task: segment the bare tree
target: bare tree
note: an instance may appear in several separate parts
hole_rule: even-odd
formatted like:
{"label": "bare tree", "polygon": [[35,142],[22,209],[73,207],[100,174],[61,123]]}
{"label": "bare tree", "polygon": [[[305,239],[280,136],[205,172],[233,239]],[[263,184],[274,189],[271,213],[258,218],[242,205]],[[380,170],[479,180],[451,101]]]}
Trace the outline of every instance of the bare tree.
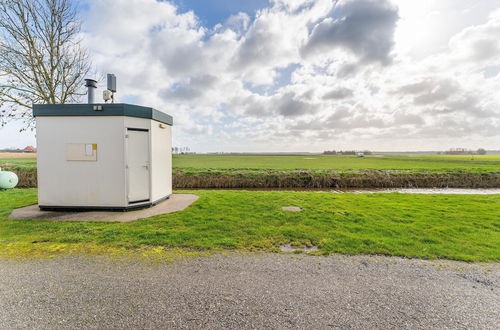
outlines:
{"label": "bare tree", "polygon": [[35,103],[42,103],[53,104],[73,102],[84,93],[81,82],[90,69],[90,63],[88,51],[82,46],[80,37],[81,23],[74,0],[0,0],[0,97],[1,121],[2,127],[10,119],[23,119],[26,128],[32,127],[33,121],[31,114],[31,106]]}

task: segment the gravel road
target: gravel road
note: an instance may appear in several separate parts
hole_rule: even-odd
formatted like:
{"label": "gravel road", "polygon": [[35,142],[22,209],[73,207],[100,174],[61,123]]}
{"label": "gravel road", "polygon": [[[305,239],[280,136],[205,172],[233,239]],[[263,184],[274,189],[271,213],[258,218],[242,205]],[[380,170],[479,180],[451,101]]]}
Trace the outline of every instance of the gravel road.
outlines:
{"label": "gravel road", "polygon": [[421,261],[390,257],[344,256],[317,257],[291,254],[232,254],[188,259],[170,264],[148,264],[130,261],[115,261],[101,257],[67,257],[48,260],[17,261],[0,259],[0,329],[53,328],[63,329],[88,328],[176,328],[231,329],[296,328],[307,329],[330,328],[419,328],[424,329],[463,328],[494,329],[500,326],[500,264],[481,265],[444,261]]}

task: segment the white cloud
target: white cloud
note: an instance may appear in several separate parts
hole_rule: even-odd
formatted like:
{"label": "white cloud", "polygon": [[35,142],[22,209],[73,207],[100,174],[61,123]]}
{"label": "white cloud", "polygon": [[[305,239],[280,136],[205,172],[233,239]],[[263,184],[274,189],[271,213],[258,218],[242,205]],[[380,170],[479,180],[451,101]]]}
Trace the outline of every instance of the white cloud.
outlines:
{"label": "white cloud", "polygon": [[341,1],[335,9],[333,0],[277,0],[256,13],[238,13],[211,29],[203,27],[194,12],[180,13],[172,3],[149,0],[90,0],[86,38],[100,71],[117,73],[120,99],[135,96],[141,104],[152,106],[173,115],[175,126],[174,144],[187,144],[196,151],[235,151],[322,150],[326,148],[417,149],[443,149],[454,146],[497,148],[500,137],[500,97],[498,87],[500,80],[500,11],[492,13],[492,8],[500,6],[492,0],[472,5],[470,1],[418,1],[393,1],[357,0]]}
{"label": "white cloud", "polygon": [[360,62],[378,62],[382,64],[387,64],[391,62],[390,53],[394,45],[393,38],[394,32],[398,18],[398,9],[386,0],[350,0],[340,2],[341,5],[336,9],[341,12],[342,17],[338,18],[327,17],[313,27],[310,37],[301,52],[306,56],[316,53],[327,53],[338,48],[343,48],[349,50],[355,58],[359,58]]}
{"label": "white cloud", "polygon": [[482,64],[487,61],[491,64],[500,64],[500,9],[491,14],[488,21],[484,24],[468,27],[463,30],[451,38],[449,42],[449,46],[452,52],[452,56],[465,62],[471,62],[475,64]]}

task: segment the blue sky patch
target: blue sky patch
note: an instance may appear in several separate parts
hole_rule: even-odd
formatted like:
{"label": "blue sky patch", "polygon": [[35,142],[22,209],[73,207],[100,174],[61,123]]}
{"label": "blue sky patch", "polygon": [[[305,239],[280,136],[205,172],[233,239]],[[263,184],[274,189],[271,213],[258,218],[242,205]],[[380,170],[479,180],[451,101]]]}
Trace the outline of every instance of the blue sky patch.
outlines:
{"label": "blue sky patch", "polygon": [[242,1],[232,0],[174,0],[173,3],[178,6],[180,12],[186,12],[192,10],[199,19],[202,25],[211,28],[218,24],[223,22],[232,15],[236,14],[240,12],[244,12],[253,18],[256,11],[270,5],[268,0],[246,0]]}

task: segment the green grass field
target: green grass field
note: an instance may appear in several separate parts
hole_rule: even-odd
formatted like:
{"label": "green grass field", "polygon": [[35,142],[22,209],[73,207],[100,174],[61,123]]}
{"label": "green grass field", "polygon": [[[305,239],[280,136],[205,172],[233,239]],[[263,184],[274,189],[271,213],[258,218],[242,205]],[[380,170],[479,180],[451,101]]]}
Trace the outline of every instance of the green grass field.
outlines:
{"label": "green grass field", "polygon": [[0,165],[1,167],[12,168],[18,167],[31,168],[35,168],[36,166],[36,158],[0,158]]}
{"label": "green grass field", "polygon": [[378,156],[380,155],[367,156],[363,158],[352,156],[307,155],[202,155],[174,155],[173,164],[174,168],[185,169],[253,169],[288,170],[304,169],[317,170],[358,170],[362,169],[385,170],[458,170],[481,171],[500,171],[500,155],[464,156],[440,155],[390,155]]}
{"label": "green grass field", "polygon": [[[187,169],[204,170],[208,169],[227,170],[241,170],[245,169],[264,170],[294,170],[298,169],[315,170],[360,170],[364,169],[383,170],[457,170],[482,172],[493,171],[500,172],[500,155],[477,155],[471,156],[435,155],[386,155],[382,156],[376,155],[361,158],[354,156],[299,155],[173,155],[173,168],[178,169]],[[36,159],[32,158],[28,159],[0,158],[0,164],[13,164],[10,166],[17,166],[36,167]]]}
{"label": "green grass field", "polygon": [[[321,254],[339,253],[352,254],[380,254],[433,259],[440,258],[470,261],[500,261],[500,195],[421,195],[399,194],[340,194],[305,192],[195,191],[201,198],[185,211],[143,219],[130,223],[68,222],[6,219],[12,209],[36,203],[36,189],[15,189],[0,192],[0,255],[13,257],[24,256],[51,256],[69,253],[111,253],[118,250],[127,251],[150,249],[157,251],[179,248],[183,251],[246,250],[278,251],[280,245],[289,243],[295,246],[317,246]],[[283,212],[280,207],[290,205],[302,207],[302,212]]]}

